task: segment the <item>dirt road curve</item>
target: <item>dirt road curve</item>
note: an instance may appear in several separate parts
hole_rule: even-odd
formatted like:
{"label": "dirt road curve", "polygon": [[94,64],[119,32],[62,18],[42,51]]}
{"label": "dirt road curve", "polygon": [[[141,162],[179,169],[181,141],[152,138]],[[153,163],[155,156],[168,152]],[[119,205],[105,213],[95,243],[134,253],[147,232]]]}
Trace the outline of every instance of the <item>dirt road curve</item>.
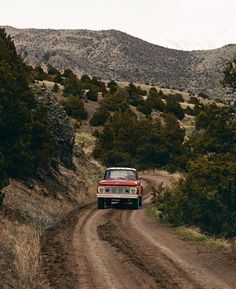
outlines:
{"label": "dirt road curve", "polygon": [[[210,252],[200,254],[196,249],[182,241],[172,234],[167,226],[159,224],[146,216],[145,209],[150,203],[150,194],[148,190],[148,181],[151,180],[147,178],[144,205],[141,210],[135,211],[128,207],[124,208],[114,205],[112,209],[97,210],[95,206],[85,209],[81,216],[74,232],[73,241],[74,252],[78,267],[78,288],[85,289],[95,288],[100,289],[107,289],[164,288],[168,289],[175,288],[184,288],[189,289],[194,288],[221,289],[236,288],[235,266],[232,270],[224,269],[224,263],[220,264],[216,259],[220,256],[211,256]],[[168,178],[160,177],[155,180],[160,181],[169,182]],[[212,257],[211,262],[207,259]],[[221,256],[221,261],[225,262]]]}
{"label": "dirt road curve", "polygon": [[[73,236],[73,253],[77,264],[78,282],[77,289],[136,289],[162,288],[170,289],[175,288],[194,289],[198,288],[213,289],[228,289],[236,288],[235,266],[232,270],[227,270],[220,265],[220,261],[225,262],[224,257],[214,256],[209,253],[204,253],[200,254],[192,245],[187,244],[174,235],[166,225],[159,224],[145,215],[145,208],[150,205],[150,193],[148,190],[148,180],[147,178],[144,205],[142,209],[135,211],[128,207],[124,208],[114,205],[112,209],[97,210],[95,205],[85,208],[79,218]],[[158,181],[168,182],[168,178],[163,177],[159,177]],[[232,264],[227,264],[228,268]]]}

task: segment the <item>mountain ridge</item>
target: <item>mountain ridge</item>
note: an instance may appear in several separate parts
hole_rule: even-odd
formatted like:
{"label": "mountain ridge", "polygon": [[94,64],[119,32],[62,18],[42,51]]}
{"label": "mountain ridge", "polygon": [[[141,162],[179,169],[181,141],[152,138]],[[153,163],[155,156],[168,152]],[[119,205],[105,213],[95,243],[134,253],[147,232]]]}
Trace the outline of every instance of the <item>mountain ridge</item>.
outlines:
{"label": "mountain ridge", "polygon": [[62,70],[66,68],[71,68],[79,75],[85,74],[96,75],[104,79],[113,79],[121,81],[138,82],[145,83],[149,82],[161,86],[167,86],[183,90],[188,90],[196,93],[201,91],[206,93],[212,97],[219,98],[229,97],[227,90],[222,87],[220,83],[223,77],[223,72],[228,61],[230,61],[236,53],[236,44],[229,44],[217,49],[187,51],[168,48],[150,43],[141,39],[113,29],[96,31],[83,29],[37,29],[33,28],[25,29],[19,29],[7,26],[3,28],[11,35],[15,43],[17,50],[26,62],[33,66],[40,65],[45,66],[49,63]]}

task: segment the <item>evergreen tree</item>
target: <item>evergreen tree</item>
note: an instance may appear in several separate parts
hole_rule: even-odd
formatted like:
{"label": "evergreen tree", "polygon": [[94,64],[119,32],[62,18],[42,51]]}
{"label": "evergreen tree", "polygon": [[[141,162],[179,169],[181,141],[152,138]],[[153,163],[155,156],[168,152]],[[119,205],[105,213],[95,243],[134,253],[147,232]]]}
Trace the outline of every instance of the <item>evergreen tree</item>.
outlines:
{"label": "evergreen tree", "polygon": [[78,120],[83,120],[87,118],[88,114],[86,110],[85,109],[83,101],[77,97],[73,96],[70,96],[66,101],[62,102],[62,104],[64,108],[68,114],[70,116]]}
{"label": "evergreen tree", "polygon": [[47,75],[44,71],[41,66],[36,66],[34,70],[33,68],[32,75],[33,79],[37,80],[42,81],[47,79]]}
{"label": "evergreen tree", "polygon": [[28,85],[30,79],[29,68],[23,62],[20,56],[17,55],[14,44],[9,36],[6,36],[4,29],[0,29],[0,119],[0,185],[3,185],[8,177],[26,177],[34,174],[37,168],[48,163],[53,149],[53,141],[48,129],[47,118],[47,112],[44,107],[37,105],[34,97]]}
{"label": "evergreen tree", "polygon": [[113,94],[117,91],[118,87],[117,83],[113,80],[111,80],[107,85],[107,86],[109,89],[109,93],[112,94]]}
{"label": "evergreen tree", "polygon": [[58,84],[56,82],[53,86],[52,91],[54,92],[58,92],[59,88]]}
{"label": "evergreen tree", "polygon": [[182,120],[184,117],[184,112],[179,103],[180,102],[177,102],[175,98],[171,96],[168,96],[166,100],[166,112],[169,113],[173,113],[178,119]]}
{"label": "evergreen tree", "polygon": [[72,70],[70,69],[65,69],[63,75],[62,76],[66,78],[73,77],[71,78],[75,77],[76,77],[76,76]]}
{"label": "evergreen tree", "polygon": [[80,80],[81,85],[82,89],[89,89],[91,87],[92,83],[92,81],[88,75],[82,75],[81,79]]}
{"label": "evergreen tree", "polygon": [[60,73],[53,65],[49,64],[47,66],[47,71],[49,75],[62,75]]}
{"label": "evergreen tree", "polygon": [[63,89],[64,96],[70,96],[68,95],[75,96],[81,96],[83,91],[82,90],[79,79],[74,75],[70,75],[69,77],[65,79],[64,84],[64,91]]}
{"label": "evergreen tree", "polygon": [[103,108],[99,108],[93,115],[91,119],[90,120],[90,124],[93,126],[100,126],[105,124],[105,123],[108,119],[110,115],[110,113],[106,110]]}
{"label": "evergreen tree", "polygon": [[225,86],[227,86],[232,89],[233,93],[234,92],[236,91],[236,58],[233,59],[233,60],[228,63],[224,72],[224,77],[222,83]]}
{"label": "evergreen tree", "polygon": [[86,94],[87,99],[91,100],[92,101],[97,101],[98,99],[98,89],[97,87],[93,85],[94,86],[90,86],[90,88],[88,92]]}

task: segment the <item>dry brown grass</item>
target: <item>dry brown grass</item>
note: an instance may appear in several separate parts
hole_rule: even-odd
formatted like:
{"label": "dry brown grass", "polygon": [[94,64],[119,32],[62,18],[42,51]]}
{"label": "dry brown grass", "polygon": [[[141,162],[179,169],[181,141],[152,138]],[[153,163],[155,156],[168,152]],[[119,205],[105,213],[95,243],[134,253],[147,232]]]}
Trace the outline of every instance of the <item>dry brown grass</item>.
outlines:
{"label": "dry brown grass", "polygon": [[39,273],[40,263],[40,234],[35,230],[27,226],[21,226],[16,235],[14,239],[15,260],[14,265],[19,278],[19,289],[30,289],[37,288],[37,278],[36,278]]}
{"label": "dry brown grass", "polygon": [[174,173],[170,173],[164,170],[154,169],[150,170],[145,170],[140,173],[143,175],[148,175],[152,177],[166,177],[170,179],[172,181],[176,181],[181,178],[182,175],[178,172]]}
{"label": "dry brown grass", "polygon": [[[23,183],[12,180],[10,186],[5,189],[6,197],[4,201],[4,213],[0,215],[0,252],[4,258],[4,262],[0,263],[0,278],[4,283],[12,287],[10,288],[24,289],[47,288],[40,283],[40,261],[41,239],[47,229],[54,226],[71,210],[71,206],[62,200],[56,199],[53,197],[46,197],[42,195],[40,190],[30,191]],[[1,270],[2,265],[2,270],[7,272],[5,275]]]}
{"label": "dry brown grass", "polygon": [[231,240],[230,245],[231,251],[234,258],[236,259],[236,238],[235,238]]}
{"label": "dry brown grass", "polygon": [[[12,285],[17,286],[17,289],[32,289],[36,288],[39,284],[37,281],[37,277],[39,273],[40,263],[40,233],[31,226],[25,224],[13,223],[7,219],[1,217],[0,228],[0,241],[2,253],[8,256],[12,256],[12,258],[7,260],[9,266],[14,274],[3,274],[2,279],[3,285]],[[12,275],[16,277],[12,279]]]}
{"label": "dry brown grass", "polygon": [[36,191],[32,191],[28,189],[25,185],[19,182],[12,180],[10,185],[5,190],[6,197],[5,200],[5,206],[18,214],[19,214],[39,232],[42,232],[49,228],[53,226],[65,216],[70,209],[70,207],[61,201],[52,197],[43,197],[41,193],[40,188],[35,187]]}

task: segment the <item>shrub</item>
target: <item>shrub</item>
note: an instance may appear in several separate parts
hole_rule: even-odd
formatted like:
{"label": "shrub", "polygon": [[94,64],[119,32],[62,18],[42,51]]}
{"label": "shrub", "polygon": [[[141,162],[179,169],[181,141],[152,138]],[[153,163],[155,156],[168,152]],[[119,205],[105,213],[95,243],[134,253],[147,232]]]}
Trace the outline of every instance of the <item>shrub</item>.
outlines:
{"label": "shrub", "polygon": [[73,96],[70,96],[67,101],[62,102],[62,104],[64,108],[68,114],[70,116],[78,120],[83,120],[87,118],[88,114],[84,107],[84,104],[82,100],[77,97]]}
{"label": "shrub", "polygon": [[193,96],[191,96],[189,100],[189,103],[193,104],[197,105],[195,104],[200,104],[199,100],[197,100],[199,99]]}
{"label": "shrub", "polygon": [[166,100],[166,112],[171,113],[173,113],[178,119],[182,120],[184,117],[184,112],[180,105],[176,100],[174,97],[170,96],[168,96]]}
{"label": "shrub", "polygon": [[40,81],[45,80],[47,79],[47,75],[44,71],[40,66],[37,66],[33,69],[32,74],[33,79],[38,80]]}
{"label": "shrub", "polygon": [[110,115],[109,112],[102,108],[101,108],[97,110],[94,114],[90,120],[90,123],[91,125],[96,127],[97,126],[104,125],[105,123],[108,119]]}
{"label": "shrub", "polygon": [[58,92],[59,88],[58,84],[56,82],[53,86],[52,91],[54,92]]}
{"label": "shrub", "polygon": [[60,73],[55,67],[50,64],[48,64],[47,67],[47,73],[50,75],[60,75]]}
{"label": "shrub", "polygon": [[150,115],[152,111],[152,109],[151,105],[150,105],[146,102],[145,102],[141,105],[140,103],[137,107],[137,110],[146,115]]}
{"label": "shrub", "polygon": [[70,96],[68,95],[77,96],[81,96],[82,94],[82,89],[79,81],[75,75],[72,75],[65,79],[64,84],[64,91],[63,89],[64,96]]}
{"label": "shrub", "polygon": [[101,106],[106,110],[114,112],[117,111],[124,111],[129,110],[129,106],[128,97],[127,93],[125,89],[120,89],[119,87],[116,92],[105,97],[103,99],[101,103]]}
{"label": "shrub", "polygon": [[87,99],[93,101],[97,101],[98,99],[98,90],[95,86],[91,86],[89,90],[86,94]]}
{"label": "shrub", "polygon": [[174,97],[175,98],[177,102],[184,102],[185,101],[182,94],[178,93],[175,94],[171,97]]}
{"label": "shrub", "polygon": [[117,91],[118,87],[117,83],[113,80],[111,80],[107,85],[107,86],[109,89],[109,93],[112,94],[113,94]]}
{"label": "shrub", "polygon": [[200,97],[204,99],[210,99],[210,98],[206,93],[202,92],[201,91],[198,95],[198,97]]}

